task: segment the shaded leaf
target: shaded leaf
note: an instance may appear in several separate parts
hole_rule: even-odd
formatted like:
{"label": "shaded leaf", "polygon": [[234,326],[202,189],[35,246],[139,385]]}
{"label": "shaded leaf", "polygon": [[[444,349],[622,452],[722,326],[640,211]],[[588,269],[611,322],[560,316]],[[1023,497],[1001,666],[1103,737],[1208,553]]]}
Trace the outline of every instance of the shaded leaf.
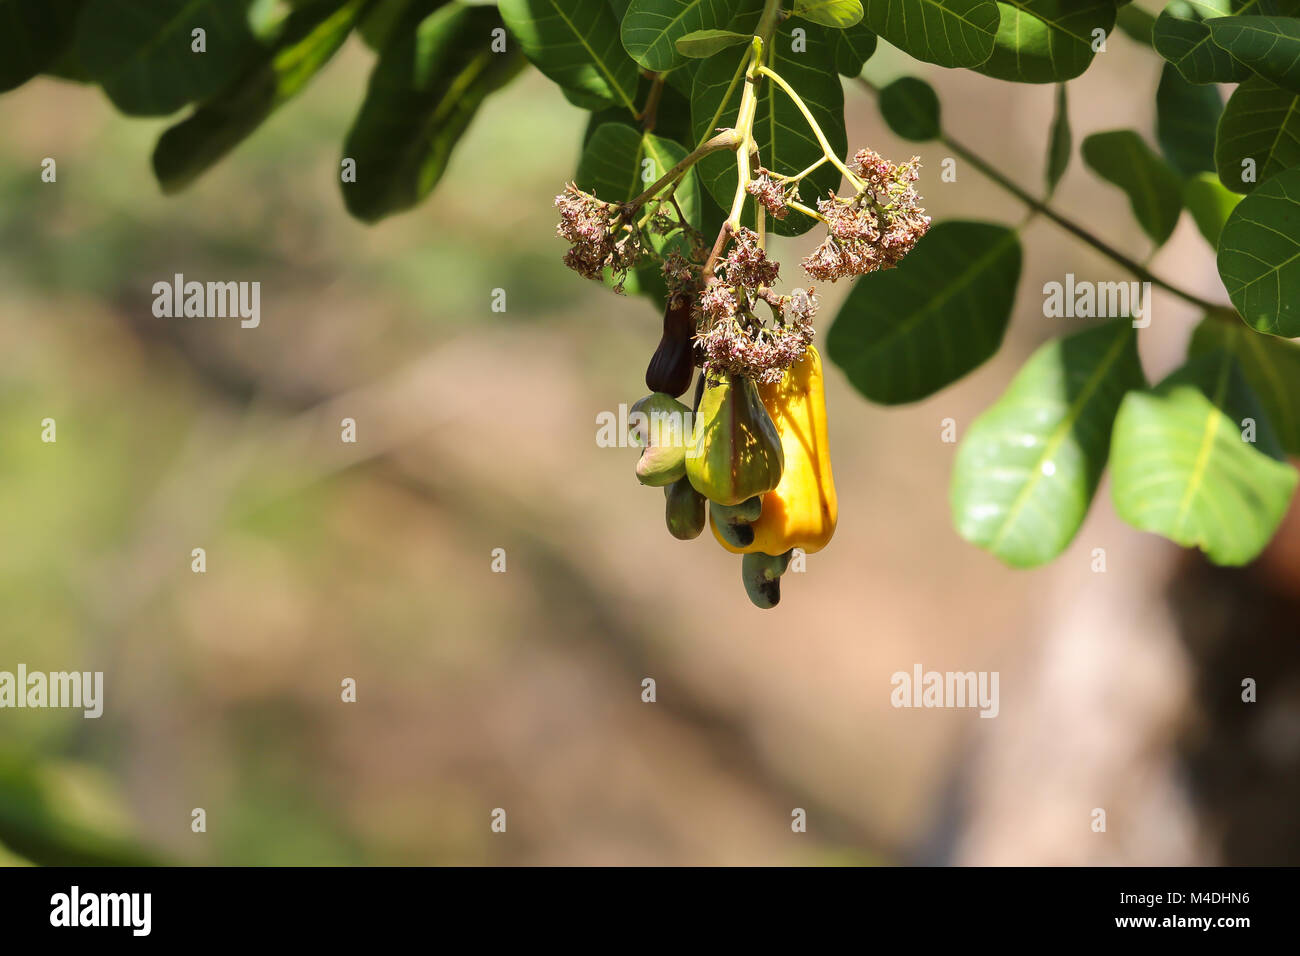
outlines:
{"label": "shaded leaf", "polygon": [[1124,33],[1135,41],[1149,46],[1153,44],[1153,33],[1156,17],[1131,2],[1119,7],[1116,20],[1116,26]]}
{"label": "shaded leaf", "polygon": [[1247,323],[1259,331],[1290,338],[1300,336],[1300,166],[1279,174],[1262,184],[1233,210],[1221,232],[1217,259],[1219,273],[1232,302]]}
{"label": "shaded leaf", "polygon": [[1157,245],[1162,244],[1175,228],[1182,207],[1181,182],[1172,169],[1132,130],[1118,130],[1089,135],[1082,143],[1081,154],[1086,164],[1102,178],[1122,189],[1128,195],[1133,212],[1143,229]]}
{"label": "shaded leaf", "polygon": [[1207,20],[1204,25],[1209,28],[1212,41],[1257,74],[1292,92],[1300,92],[1300,20],[1281,17],[1249,16],[1233,16]]}
{"label": "shaded leaf", "polygon": [[49,70],[70,46],[75,30],[75,24],[85,0],[0,0],[0,93],[15,88],[41,73]]}
{"label": "shaded leaf", "polygon": [[[249,0],[88,0],[77,22],[75,47],[79,61],[93,79],[100,84],[117,109],[129,115],[166,115],[193,101],[206,99],[235,79],[258,48],[248,20]],[[193,52],[192,30],[204,29],[206,52]]]}
{"label": "shaded leaf", "polygon": [[538,69],[568,91],[608,105],[620,105],[636,112],[634,98],[638,77],[637,66],[623,48],[619,34],[619,25],[610,6],[603,0],[499,0],[500,15],[527,57]]}
{"label": "shaded leaf", "polygon": [[1252,77],[1237,87],[1231,95],[1220,118],[1215,142],[1215,167],[1223,185],[1234,192],[1247,193],[1276,174],[1300,163],[1300,96],[1289,92],[1260,77]]}
{"label": "shaded leaf", "polygon": [[987,60],[992,52],[999,25],[999,7],[993,0],[864,0],[865,22],[876,34],[915,58],[947,67],[975,67]]}
{"label": "shaded leaf", "polygon": [[406,29],[411,29],[427,16],[452,0],[384,0],[384,2],[370,4],[366,13],[357,29],[364,42],[374,51],[380,52],[394,36]]}
{"label": "shaded leaf", "polygon": [[1176,67],[1183,78],[1192,83],[1240,82],[1250,75],[1249,69],[1212,41],[1209,29],[1203,21],[1232,13],[1230,0],[1172,0],[1157,17],[1153,29],[1153,44],[1157,52]]}
{"label": "shaded leaf", "polygon": [[865,397],[880,404],[898,404],[923,399],[955,381],[991,357],[1000,346],[1013,306],[1023,257],[1017,231],[999,224],[952,220],[936,224],[897,268],[858,278],[827,336],[827,353]]}
{"label": "shaded leaf", "polygon": [[1265,411],[1283,450],[1292,455],[1300,455],[1300,346],[1293,342],[1257,333],[1234,319],[1230,322],[1207,316],[1196,328],[1189,347],[1189,357],[1196,357],[1221,349],[1228,351],[1235,357],[1247,381],[1254,391]]}
{"label": "shaded leaf", "polygon": [[992,77],[1011,81],[1041,83],[1064,81],[1082,75],[1094,58],[1095,29],[1108,35],[1115,25],[1116,9],[1114,0],[999,0],[1000,23],[991,56],[975,69]]}
{"label": "shaded leaf", "polygon": [[1054,115],[1049,138],[1048,155],[1045,177],[1048,197],[1052,195],[1068,167],[1072,151],[1072,134],[1069,119],[1067,93],[1065,84],[1058,84],[1056,91]]}
{"label": "shaded leaf", "polygon": [[373,71],[362,106],[344,144],[344,156],[356,161],[356,182],[341,183],[348,210],[362,220],[373,221],[415,205],[435,186],[445,170],[453,149],[485,98],[515,75],[523,64],[517,52],[493,53],[491,31],[502,25],[495,7],[450,4],[424,19],[414,32],[398,37],[384,52]]}
{"label": "shaded leaf", "polygon": [[937,94],[926,81],[914,77],[903,77],[889,84],[880,90],[878,104],[883,118],[895,134],[906,139],[916,141],[928,141],[938,138],[941,132],[940,106]]}
{"label": "shaded leaf", "polygon": [[1216,86],[1210,85],[1197,85],[1186,82],[1172,64],[1166,63],[1163,68],[1156,98],[1156,137],[1164,156],[1177,172],[1185,176],[1215,169],[1214,155],[1217,125],[1223,110],[1223,102]]}
{"label": "shaded leaf", "polygon": [[834,58],[837,71],[847,77],[859,77],[865,64],[871,57],[876,49],[877,41],[876,36],[864,20],[853,26],[839,31],[834,35]]}
{"label": "shaded leaf", "polygon": [[974,421],[958,450],[950,499],[954,525],[963,538],[984,548],[1012,567],[1031,567],[1046,563],[1061,553],[1074,538],[1089,509],[1107,459],[1114,418],[1127,391],[1147,387],[1137,353],[1137,334],[1129,320],[1124,319],[1051,341],[1038,349],[1017,375],[1001,398]]}
{"label": "shaded leaf", "polygon": [[[1111,460],[1113,504],[1120,517],[1134,527],[1161,535],[1185,547],[1198,547],[1217,565],[1242,565],[1252,560],[1270,540],[1287,509],[1298,476],[1294,469],[1280,460],[1280,451],[1264,412],[1230,353],[1221,350],[1194,358],[1153,390],[1132,392],[1124,399],[1114,426]],[[1242,440],[1245,419],[1256,422],[1255,442]]]}
{"label": "shaded leaf", "polygon": [[165,131],[154,150],[153,162],[154,173],[165,193],[180,190],[226,155],[255,130],[279,106],[300,92],[346,40],[366,4],[365,0],[314,0],[295,9],[287,18],[281,36],[234,84],[196,109],[190,117]]}

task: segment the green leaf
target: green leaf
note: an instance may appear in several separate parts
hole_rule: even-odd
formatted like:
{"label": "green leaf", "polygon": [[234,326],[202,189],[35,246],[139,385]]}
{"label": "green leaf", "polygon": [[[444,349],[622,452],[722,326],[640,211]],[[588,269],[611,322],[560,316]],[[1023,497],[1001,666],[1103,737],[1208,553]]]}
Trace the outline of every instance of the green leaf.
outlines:
{"label": "green leaf", "polygon": [[113,821],[115,814],[102,812],[117,803],[95,777],[76,765],[35,764],[28,760],[5,753],[0,755],[0,843],[36,865],[59,867],[128,867],[155,866],[166,862],[139,844],[122,825]]}
{"label": "green leaf", "polygon": [[950,499],[954,525],[963,538],[987,550],[1012,567],[1032,567],[1046,563],[1066,549],[1085,518],[1106,463],[1114,418],[1127,391],[1147,387],[1137,353],[1137,334],[1127,318],[1054,340],[1037,349],[998,401],[973,422],[958,451]]}
{"label": "green leaf", "polygon": [[75,22],[85,0],[0,0],[0,92],[16,88],[40,73],[48,70],[70,45],[75,29]]}
{"label": "green leaf", "polygon": [[[639,195],[685,157],[690,150],[680,144],[620,123],[606,123],[597,128],[584,149],[574,183],[607,202],[625,202]],[[700,219],[700,188],[693,168],[681,182],[675,194],[678,204],[691,224],[698,227]],[[654,235],[651,242],[660,249],[666,237]]]}
{"label": "green leaf", "polygon": [[1124,33],[1137,42],[1149,46],[1153,45],[1153,31],[1156,20],[1156,16],[1131,3],[1119,7],[1116,20],[1116,26]]}
{"label": "green leaf", "polygon": [[354,216],[371,222],[416,205],[436,184],[445,170],[452,151],[485,98],[517,73],[523,64],[518,52],[494,53],[492,31],[502,25],[495,7],[450,4],[424,19],[415,31],[396,37],[380,57],[370,79],[366,97],[344,144],[344,157],[356,160],[356,182],[342,182],[345,204]]}
{"label": "green leaf", "polygon": [[450,0],[384,0],[378,3],[372,3],[357,29],[363,41],[374,51],[381,52],[392,38],[404,31],[410,29]]}
{"label": "green leaf", "polygon": [[1068,167],[1072,151],[1072,134],[1069,120],[1066,84],[1058,84],[1056,91],[1054,115],[1050,133],[1046,174],[1047,197],[1052,195]]}
{"label": "green leaf", "polygon": [[[787,20],[779,26],[770,48],[771,67],[799,92],[835,151],[842,157],[847,151],[842,82],[832,67],[834,30],[811,23]],[[763,82],[759,89],[753,131],[763,165],[779,174],[794,174],[810,166],[824,154],[801,112],[775,83]],[[734,123],[742,92],[740,82],[731,88],[731,96],[721,112],[717,111],[743,57],[741,51],[728,51],[700,62],[691,99],[692,126],[697,142],[717,127],[730,126]],[[736,188],[735,154],[723,151],[705,157],[698,166],[702,182],[720,206],[729,210]],[[838,187],[841,174],[828,163],[804,178],[800,188],[805,203]],[[814,220],[794,212],[784,220],[768,220],[769,229],[781,235],[799,235],[816,225]],[[804,30],[806,48],[794,53],[793,29]]]}
{"label": "green leaf", "polygon": [[1202,21],[1231,13],[1230,0],[1172,0],[1157,17],[1153,31],[1153,44],[1157,52],[1176,67],[1185,80],[1198,84],[1217,82],[1240,82],[1250,75],[1250,70],[1212,41],[1209,27]]}
{"label": "green leaf", "polygon": [[706,58],[722,50],[735,46],[750,43],[752,38],[750,35],[740,34],[724,30],[709,29],[696,31],[680,37],[676,40],[676,49],[684,56],[690,58]]}
{"label": "green leaf", "polygon": [[1000,16],[998,4],[992,0],[864,0],[865,21],[875,33],[914,58],[948,67],[975,67],[987,60],[993,51]]}
{"label": "green leaf", "polygon": [[1172,64],[1165,63],[1156,95],[1156,137],[1164,156],[1175,170],[1185,176],[1215,169],[1214,154],[1217,125],[1223,110],[1223,102],[1215,85],[1198,85],[1187,83]]}
{"label": "green leaf", "polygon": [[604,103],[623,106],[636,112],[634,99],[638,76],[637,66],[624,50],[619,35],[619,25],[610,6],[603,0],[499,0],[500,15],[530,61],[544,74],[566,89]]}
{"label": "green leaf", "polygon": [[889,405],[921,400],[952,383],[991,357],[1000,346],[1013,306],[1023,257],[1016,230],[994,223],[951,220],[936,224],[897,268],[858,278],[827,336],[827,353],[860,392],[871,401]]}
{"label": "green leaf", "polygon": [[1260,77],[1252,77],[1236,88],[1229,98],[1219,122],[1215,147],[1215,165],[1222,185],[1237,193],[1249,193],[1260,183],[1293,166],[1300,164],[1300,96],[1289,92]]}
{"label": "green leaf", "polygon": [[1118,130],[1089,135],[1082,143],[1081,153],[1085,163],[1102,178],[1124,190],[1128,196],[1135,216],[1143,229],[1158,246],[1167,240],[1175,227],[1182,207],[1181,182],[1172,169],[1132,130]]}
{"label": "green leaf", "polygon": [[941,132],[940,106],[937,94],[926,81],[914,77],[903,77],[880,89],[878,104],[883,118],[895,134],[905,139],[916,141],[928,141],[938,138]]}
{"label": "green leaf", "polygon": [[[1296,470],[1282,462],[1268,420],[1231,355],[1224,350],[1194,358],[1153,390],[1132,392],[1125,398],[1116,419],[1112,441],[1112,500],[1119,516],[1137,529],[1157,533],[1185,547],[1198,547],[1217,565],[1243,565],[1254,559],[1272,537],[1286,510],[1297,481]],[[1255,443],[1243,440],[1246,418],[1256,421]]]}
{"label": "green leaf", "polygon": [[1218,255],[1218,271],[1232,302],[1247,323],[1259,331],[1290,338],[1300,336],[1300,175],[1300,166],[1279,174],[1261,185],[1235,208],[1221,231]]}
{"label": "green leaf", "polygon": [[854,26],[838,31],[834,36],[834,59],[837,71],[846,77],[856,77],[860,75],[864,66],[874,53],[877,43],[876,36],[864,20]]}
{"label": "green leaf", "polygon": [[[166,115],[192,101],[204,100],[233,80],[258,48],[248,21],[248,0],[88,0],[77,22],[76,53],[82,65],[103,88],[117,109],[129,115]],[[205,30],[206,53],[192,51],[192,30]]]}
{"label": "green leaf", "polygon": [[1201,173],[1186,180],[1184,184],[1184,204],[1192,216],[1199,230],[1209,243],[1217,249],[1222,229],[1232,211],[1241,200],[1240,196],[1226,189],[1213,173]]}
{"label": "green leaf", "polygon": [[675,45],[678,39],[700,31],[726,29],[733,15],[733,4],[724,0],[633,0],[621,25],[622,45],[637,64],[651,71],[665,71],[681,64],[687,56]]}
{"label": "green leaf", "polygon": [[1010,81],[1037,83],[1058,82],[1078,77],[1087,69],[1094,57],[1094,31],[1100,29],[1108,35],[1115,25],[1116,11],[1114,0],[999,0],[1000,23],[992,55],[976,68],[980,73]]}
{"label": "green leaf", "polygon": [[1189,347],[1189,358],[1203,355],[1221,348],[1234,355],[1247,381],[1255,392],[1284,451],[1300,456],[1300,344],[1254,332],[1234,318],[1229,321],[1207,316],[1196,328]]}
{"label": "green leaf", "polygon": [[1300,19],[1258,16],[1235,16],[1206,20],[1205,25],[1210,31],[1212,41],[1257,74],[1292,92],[1300,92]]}
{"label": "green leaf", "polygon": [[793,14],[815,23],[837,29],[849,28],[863,21],[864,13],[861,0],[794,0]]}
{"label": "green leaf", "polygon": [[314,0],[291,11],[280,37],[234,84],[195,110],[191,116],[164,132],[153,153],[153,170],[164,192],[170,193],[182,189],[227,154],[255,130],[279,106],[299,93],[343,44],[366,5],[365,0]]}

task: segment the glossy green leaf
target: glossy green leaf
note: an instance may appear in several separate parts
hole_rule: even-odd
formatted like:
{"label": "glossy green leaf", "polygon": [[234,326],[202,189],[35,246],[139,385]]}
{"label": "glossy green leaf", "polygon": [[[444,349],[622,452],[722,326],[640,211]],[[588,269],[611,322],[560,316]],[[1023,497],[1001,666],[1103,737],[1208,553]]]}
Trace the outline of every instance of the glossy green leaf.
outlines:
{"label": "glossy green leaf", "polygon": [[[1230,353],[1221,350],[1194,358],[1154,389],[1129,393],[1121,406],[1113,431],[1111,462],[1113,505],[1121,518],[1138,529],[1157,533],[1185,547],[1198,547],[1217,565],[1242,565],[1254,559],[1272,537],[1286,511],[1297,481],[1296,471],[1280,459],[1280,451],[1265,414]],[[1255,423],[1254,442],[1244,440],[1247,419]]]}
{"label": "glossy green leaf", "polygon": [[1087,69],[1095,55],[1096,29],[1108,35],[1115,25],[1116,11],[1114,0],[999,0],[1000,23],[992,55],[976,68],[981,73],[1004,80],[1036,83],[1059,82],[1077,77]]}
{"label": "glossy green leaf", "polygon": [[1216,86],[1191,84],[1186,81],[1172,64],[1165,62],[1156,95],[1156,137],[1165,158],[1176,171],[1184,176],[1215,170],[1214,155],[1217,125],[1223,110],[1223,102]]}
{"label": "glossy green leaf", "polygon": [[1128,195],[1133,212],[1143,229],[1158,246],[1167,240],[1175,227],[1182,207],[1181,183],[1176,173],[1132,130],[1118,130],[1089,135],[1082,143],[1081,153],[1085,163],[1102,178],[1122,189]]}
{"label": "glossy green leaf", "polygon": [[[804,21],[787,20],[778,28],[771,47],[771,67],[800,94],[836,152],[841,156],[847,152],[843,92],[840,78],[833,68],[832,42],[837,31]],[[753,130],[762,164],[780,174],[794,174],[806,168],[822,157],[822,149],[798,108],[776,84],[766,81],[760,86]],[[736,73],[744,51],[732,50],[700,62],[691,99],[692,126],[697,142],[716,128],[734,124],[741,97],[741,83],[731,87],[731,96],[721,111],[717,110]],[[736,188],[736,166],[734,154],[727,152],[706,156],[697,167],[704,185],[721,207],[730,209]],[[802,180],[801,191],[805,204],[839,186],[840,174],[827,163]],[[815,221],[794,212],[783,220],[768,219],[769,228],[780,235],[799,235],[813,227]],[[806,48],[794,53],[793,29],[804,31]]]}
{"label": "glossy green leaf", "polygon": [[950,498],[954,525],[963,538],[987,550],[1012,567],[1034,567],[1052,560],[1068,546],[1085,518],[1106,463],[1114,418],[1127,391],[1146,387],[1136,347],[1137,334],[1127,318],[1046,343],[1034,353],[998,401],[975,420],[958,449]]}
{"label": "glossy green leaf", "polygon": [[[192,101],[205,100],[234,79],[258,50],[248,19],[249,0],[88,0],[77,21],[76,55],[90,76],[101,85],[117,109],[129,115],[166,115]],[[192,30],[204,29],[206,52],[194,52]]]}
{"label": "glossy green leaf", "polygon": [[1300,96],[1287,91],[1260,77],[1252,77],[1237,87],[1229,98],[1219,122],[1215,146],[1215,167],[1223,185],[1234,192],[1247,193],[1275,175],[1300,163]]}
{"label": "glossy green leaf", "polygon": [[882,88],[879,93],[878,104],[883,118],[895,134],[905,139],[916,141],[928,141],[936,139],[941,133],[941,116],[939,100],[933,88],[926,81],[913,77],[902,77]]}
{"label": "glossy green leaf", "polygon": [[735,46],[751,43],[751,36],[724,30],[711,29],[696,31],[680,37],[676,40],[677,50],[684,56],[690,58],[706,58],[725,49]]}
{"label": "glossy green leaf", "polygon": [[724,0],[633,0],[621,24],[622,43],[628,54],[643,68],[655,71],[669,70],[681,64],[687,55],[676,46],[678,39],[700,31],[726,29],[733,16],[734,4]]}
{"label": "glossy green leaf", "polygon": [[86,0],[0,0],[0,92],[16,88],[38,74],[51,68],[72,42],[76,19]]}
{"label": "glossy green leaf", "polygon": [[1187,179],[1184,184],[1184,203],[1201,233],[1211,245],[1217,249],[1223,226],[1242,197],[1226,189],[1213,173],[1201,173]]}
{"label": "glossy green leaf", "polygon": [[1204,25],[1209,28],[1212,41],[1257,74],[1292,92],[1300,92],[1300,20],[1282,17],[1248,16],[1232,16],[1207,20]]}
{"label": "glossy green leaf", "polygon": [[864,66],[874,53],[877,45],[877,39],[865,20],[853,26],[837,31],[834,36],[834,60],[837,71],[846,77],[856,77],[860,75]]}
{"label": "glossy green leaf", "polygon": [[1222,349],[1234,355],[1247,381],[1254,391],[1265,411],[1281,446],[1289,454],[1300,455],[1300,344],[1255,332],[1238,321],[1207,317],[1198,326],[1193,335],[1189,349],[1189,356],[1194,357]]}
{"label": "glossy green leaf", "polygon": [[366,5],[365,0],[314,0],[292,10],[276,43],[262,52],[252,66],[228,88],[196,109],[191,116],[164,132],[153,153],[153,170],[164,192],[174,192],[185,187],[255,131],[276,108],[300,92],[343,44]]}
{"label": "glossy green leaf", "polygon": [[821,25],[837,29],[849,28],[863,21],[864,13],[861,0],[793,0],[793,15]]}
{"label": "glossy green leaf", "polygon": [[527,57],[538,69],[565,89],[605,105],[621,105],[635,112],[637,108],[634,98],[638,77],[637,66],[624,49],[619,34],[619,24],[611,7],[603,0],[499,0],[500,15]]}
{"label": "glossy green leaf", "polygon": [[1013,306],[1022,263],[1021,245],[1016,230],[993,223],[947,220],[934,226],[897,268],[857,278],[827,337],[827,353],[859,391],[873,402],[892,405],[920,400],[951,384],[992,356],[1000,346]]}
{"label": "glossy green leaf", "polygon": [[1048,197],[1054,193],[1056,188],[1068,167],[1072,151],[1072,134],[1069,119],[1066,84],[1058,84],[1056,91],[1054,114],[1049,136],[1048,156],[1045,176]]}
{"label": "glossy green leaf", "polygon": [[1259,331],[1290,338],[1300,337],[1300,166],[1279,174],[1262,184],[1235,208],[1223,228],[1219,241],[1218,271],[1232,302],[1247,323]]}
{"label": "glossy green leaf", "polygon": [[865,22],[875,33],[914,58],[948,67],[975,67],[987,60],[992,53],[999,26],[1000,9],[994,0],[864,0]]}
{"label": "glossy green leaf", "polygon": [[1153,30],[1153,44],[1157,52],[1176,67],[1183,78],[1192,83],[1240,82],[1250,75],[1249,69],[1212,41],[1209,29],[1203,21],[1232,13],[1230,0],[1172,0],[1157,17]]}
{"label": "glossy green leaf", "polygon": [[441,179],[454,148],[485,98],[515,75],[523,64],[517,51],[492,52],[493,30],[502,26],[495,7],[453,4],[443,7],[422,21],[414,32],[397,37],[383,52],[370,78],[366,96],[344,144],[344,157],[356,160],[356,181],[341,183],[347,209],[359,219],[374,221],[417,204]]}

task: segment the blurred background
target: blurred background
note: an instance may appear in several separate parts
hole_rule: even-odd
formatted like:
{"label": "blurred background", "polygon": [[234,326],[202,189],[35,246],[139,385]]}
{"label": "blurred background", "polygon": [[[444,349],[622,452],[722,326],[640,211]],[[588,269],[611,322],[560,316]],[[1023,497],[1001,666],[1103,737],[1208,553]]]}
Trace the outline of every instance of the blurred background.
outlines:
{"label": "blurred background", "polygon": [[[736,561],[708,537],[679,543],[664,531],[662,493],[637,485],[634,450],[596,447],[596,414],[639,399],[661,319],[644,299],[616,297],[562,268],[551,200],[574,170],[585,117],[533,71],[487,102],[434,195],[415,211],[368,228],[346,216],[337,185],[339,146],[360,101],[374,55],[354,39],[305,93],[183,195],[160,196],[148,158],[165,121],[119,117],[96,88],[40,78],[0,100],[0,669],[104,671],[104,717],[60,709],[0,712],[0,853],[7,862],[161,861],[201,864],[1104,864],[1300,863],[1300,520],[1251,569],[1223,571],[1116,520],[1105,484],[1073,548],[1046,569],[1014,573],[955,535],[946,496],[955,445],[940,440],[945,417],[963,434],[1037,344],[1079,323],[1042,317],[1041,285],[1070,273],[1104,282],[1128,277],[1047,222],[1028,223],[1018,307],[1000,355],[955,386],[913,407],[872,408],[830,367],[827,398],[841,521],[834,543],[785,580],[781,607],[759,612],[745,598]],[[1054,91],[930,68],[951,134],[1039,192]],[[1097,130],[1132,126],[1150,138],[1160,59],[1118,33],[1070,92],[1075,141]],[[154,319],[151,285],[173,277],[261,282],[261,327],[245,330],[233,319]],[[1000,714],[891,708],[892,673],[936,670],[1000,672]],[[1026,210],[960,162],[956,183],[939,182],[942,147],[924,146],[922,190],[932,215],[1021,223]],[[1091,178],[1075,159],[1055,204],[1139,260],[1150,252],[1120,192]],[[1178,364],[1197,314],[1158,290],[1141,354],[1152,381]],[[1209,250],[1187,217],[1151,267],[1200,294],[1224,301]],[[902,160],[918,149],[887,134],[868,92],[848,84],[849,142]],[[789,282],[812,237],[776,243]],[[886,81],[905,65],[882,45],[868,73]],[[848,288],[825,288],[822,315],[827,324]],[[1240,703],[1244,677],[1259,681],[1259,703]],[[341,418],[357,420],[357,444],[339,442]],[[42,158],[57,159],[57,184],[40,182]],[[43,418],[57,419],[57,444],[40,442]],[[807,834],[791,833],[792,809],[807,810]],[[490,832],[493,809],[508,811],[507,833]],[[642,678],[657,681],[657,703],[641,702]],[[196,547],[206,549],[206,574],[189,569]],[[343,679],[356,680],[356,703],[339,699]],[[491,572],[494,548],[506,551],[507,573]],[[1105,548],[1107,572],[1093,572],[1093,548]],[[193,809],[206,810],[206,832],[191,831]],[[1093,832],[1093,808],[1106,810],[1107,831]]]}

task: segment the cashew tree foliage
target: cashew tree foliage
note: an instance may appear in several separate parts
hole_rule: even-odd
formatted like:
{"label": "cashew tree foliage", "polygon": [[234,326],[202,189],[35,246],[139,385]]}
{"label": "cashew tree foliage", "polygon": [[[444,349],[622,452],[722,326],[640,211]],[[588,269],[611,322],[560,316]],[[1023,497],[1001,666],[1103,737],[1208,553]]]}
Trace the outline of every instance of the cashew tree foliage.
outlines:
{"label": "cashew tree foliage", "polygon": [[[962,430],[949,497],[956,532],[1012,567],[1035,567],[1056,558],[1076,536],[1109,464],[1112,505],[1124,520],[1230,566],[1250,562],[1275,534],[1297,485],[1288,457],[1300,451],[1300,230],[1300,0],[1172,0],[1161,8],[1116,0],[417,0],[0,0],[0,90],[11,90],[42,74],[98,85],[117,110],[132,116],[177,116],[156,144],[151,163],[163,192],[185,189],[295,97],[355,32],[374,52],[374,69],[341,148],[340,190],[348,212],[369,223],[414,207],[431,194],[483,102],[527,67],[541,71],[588,120],[576,168],[555,199],[566,266],[613,292],[648,298],[665,318],[645,375],[648,392],[628,415],[641,483],[664,489],[666,522],[674,537],[696,538],[708,524],[720,545],[741,555],[744,586],[757,606],[774,606],[786,567],[828,544],[838,516],[827,441],[822,352],[869,401],[889,406],[924,400],[977,368],[999,350],[1016,301],[1026,209],[1107,258],[1116,269],[1101,282],[1042,289],[1047,313],[1087,320],[1035,351],[992,406]],[[1086,136],[1076,151],[1100,190],[1120,189],[1152,253],[1167,241],[1185,211],[1216,254],[1223,295],[1207,300],[1152,271],[1052,205],[1053,192],[1075,155],[1067,88],[1100,56],[1145,56],[1162,65],[1156,89],[1154,130],[1112,129]],[[933,87],[911,75],[877,88],[861,75],[883,43],[922,63],[963,71],[997,103],[1000,83],[1054,84],[1055,118],[1042,139],[1043,181],[1030,190],[953,137]],[[1155,286],[1203,311],[1182,366],[1159,382],[1147,381],[1136,350]],[[921,192],[942,188],[943,160],[988,177],[1008,195],[1007,222],[929,219]],[[886,125],[928,158],[884,156],[846,138],[844,84],[868,86]],[[808,237],[803,259],[785,268],[768,254],[767,236]],[[817,284],[852,283],[837,316],[820,316]],[[1106,50],[1117,28],[1134,41]],[[999,122],[993,106],[978,121]]]}

